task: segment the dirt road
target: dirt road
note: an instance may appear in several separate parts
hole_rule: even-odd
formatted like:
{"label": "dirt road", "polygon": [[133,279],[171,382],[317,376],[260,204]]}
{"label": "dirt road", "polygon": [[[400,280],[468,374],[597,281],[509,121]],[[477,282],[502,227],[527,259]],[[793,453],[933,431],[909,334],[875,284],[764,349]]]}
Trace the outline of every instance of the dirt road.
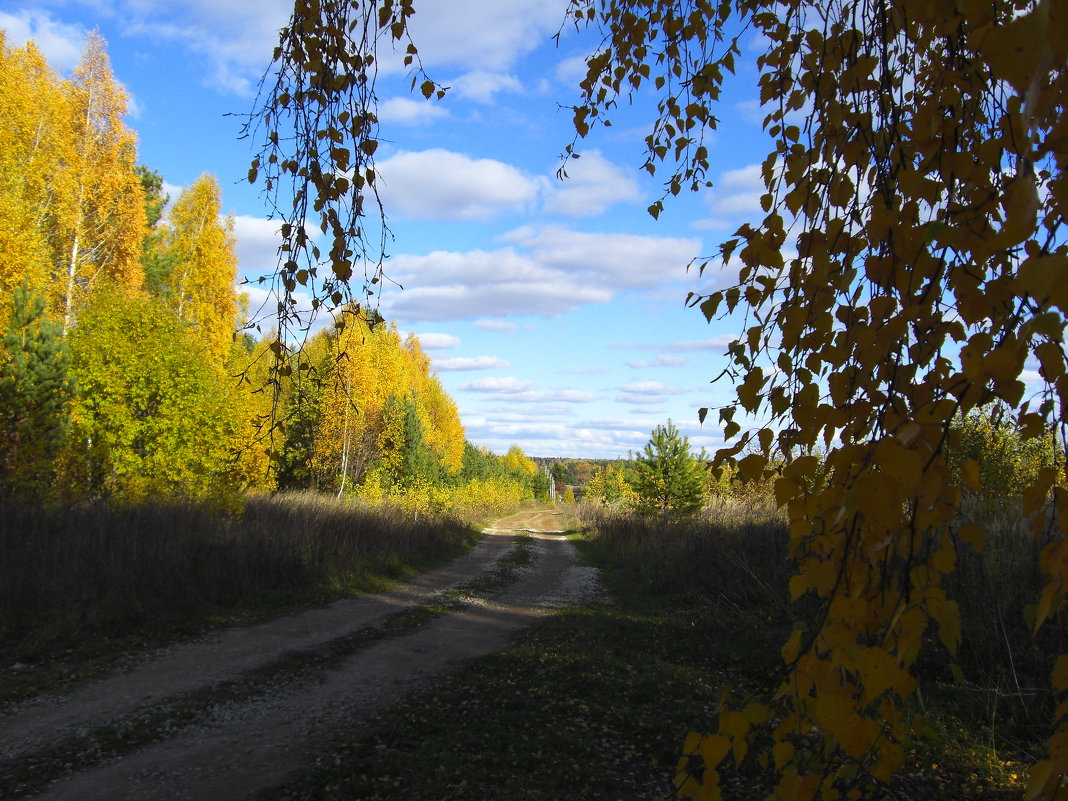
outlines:
{"label": "dirt road", "polygon": [[[48,785],[29,780],[37,795],[7,792],[6,797],[30,797],[59,801],[189,799],[199,801],[238,801],[272,786],[314,758],[318,743],[342,726],[349,732],[371,713],[384,709],[434,676],[505,646],[511,636],[535,617],[597,592],[594,570],[576,565],[573,545],[560,536],[559,512],[523,512],[496,522],[472,552],[389,593],[347,599],[321,609],[251,627],[220,632],[202,640],[168,649],[129,673],[103,680],[63,697],[39,699],[0,719],[0,774],[26,775],[30,766],[52,779]],[[102,752],[96,763],[77,773],[65,768],[63,754],[81,755],[143,720],[153,720],[152,741],[137,751]],[[428,621],[390,628],[390,621],[428,603],[437,615]],[[176,723],[160,719],[159,709],[175,710]],[[306,657],[325,653],[333,657],[316,662]]]}

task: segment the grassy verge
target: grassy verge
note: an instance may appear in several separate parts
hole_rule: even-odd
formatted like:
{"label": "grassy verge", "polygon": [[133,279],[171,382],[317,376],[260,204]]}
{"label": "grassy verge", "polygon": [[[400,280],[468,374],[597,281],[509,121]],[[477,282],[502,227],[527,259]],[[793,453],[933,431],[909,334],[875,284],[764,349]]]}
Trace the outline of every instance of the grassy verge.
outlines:
{"label": "grassy verge", "polygon": [[120,508],[92,505],[60,509],[0,509],[0,621],[0,703],[56,690],[134,660],[143,651],[220,626],[253,622],[327,603],[346,595],[382,589],[395,580],[451,559],[472,543],[477,533],[457,518],[411,514],[394,508],[362,506],[312,494],[251,497],[241,515],[219,516],[193,506],[179,504]]}

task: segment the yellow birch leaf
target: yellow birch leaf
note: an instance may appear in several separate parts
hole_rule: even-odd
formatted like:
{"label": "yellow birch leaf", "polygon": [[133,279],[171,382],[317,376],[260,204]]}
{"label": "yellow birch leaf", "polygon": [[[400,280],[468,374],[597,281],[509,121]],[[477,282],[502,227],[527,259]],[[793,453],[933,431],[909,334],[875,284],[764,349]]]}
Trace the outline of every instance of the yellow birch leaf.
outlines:
{"label": "yellow birch leaf", "polygon": [[1058,657],[1051,675],[1051,682],[1054,688],[1061,691],[1068,689],[1068,655],[1063,654]]}
{"label": "yellow birch leaf", "polygon": [[962,527],[959,532],[959,537],[977,553],[982,553],[985,548],[987,537],[987,533],[984,527],[976,523],[969,523]]}
{"label": "yellow birch leaf", "polygon": [[795,752],[794,746],[790,742],[784,741],[775,744],[772,748],[775,767],[776,770],[781,771],[785,765],[787,765],[793,757]]}
{"label": "yellow birch leaf", "polygon": [[1029,801],[1036,798],[1043,793],[1049,783],[1056,776],[1051,776],[1051,764],[1049,760],[1043,760],[1032,766],[1028,779],[1025,794],[1025,798]]}
{"label": "yellow birch leaf", "polygon": [[699,747],[699,752],[707,768],[714,769],[718,766],[731,750],[731,743],[728,738],[718,734],[714,734],[702,738]]}

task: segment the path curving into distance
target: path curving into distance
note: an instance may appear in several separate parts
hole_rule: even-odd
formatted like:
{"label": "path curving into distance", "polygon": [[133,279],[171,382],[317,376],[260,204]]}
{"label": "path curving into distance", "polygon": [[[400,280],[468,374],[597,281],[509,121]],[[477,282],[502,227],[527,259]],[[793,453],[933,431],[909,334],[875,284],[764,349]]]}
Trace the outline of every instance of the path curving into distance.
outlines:
{"label": "path curving into distance", "polygon": [[[0,774],[34,762],[56,761],[56,749],[73,752],[162,708],[203,707],[174,730],[159,722],[159,738],[140,749],[53,779],[34,794],[4,796],[52,801],[168,801],[240,801],[281,783],[288,774],[315,760],[318,745],[340,726],[350,730],[373,713],[385,709],[436,676],[506,646],[513,634],[544,614],[597,593],[595,570],[577,565],[574,546],[561,536],[561,514],[553,511],[527,511],[499,520],[485,530],[487,536],[469,553],[390,592],[344,599],[327,607],[249,627],[222,631],[200,640],[170,648],[130,672],[89,684],[66,696],[39,699],[0,719]],[[389,635],[389,619],[429,603],[438,616]],[[326,651],[335,655],[326,665],[286,677],[286,667],[307,655]],[[265,673],[272,674],[266,688],[242,691]],[[212,689],[224,687],[232,700],[218,701]]]}

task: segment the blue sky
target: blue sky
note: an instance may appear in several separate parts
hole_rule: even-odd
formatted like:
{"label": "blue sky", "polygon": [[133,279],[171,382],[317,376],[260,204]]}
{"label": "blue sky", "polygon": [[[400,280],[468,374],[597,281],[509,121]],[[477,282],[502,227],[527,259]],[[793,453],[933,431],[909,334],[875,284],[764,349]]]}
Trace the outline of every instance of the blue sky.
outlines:
{"label": "blue sky", "polygon": [[[381,132],[378,171],[394,240],[385,270],[403,289],[387,288],[381,310],[403,330],[418,333],[446,389],[456,399],[469,440],[500,452],[517,443],[530,455],[607,458],[640,450],[655,425],[671,418],[696,447],[718,448],[722,437],[713,415],[702,429],[696,410],[729,402],[730,387],[709,382],[723,370],[725,346],[743,325],[737,319],[707,324],[699,311],[684,306],[686,292],[730,284],[733,274],[710,269],[701,280],[684,269],[691,259],[709,253],[741,223],[759,217],[760,164],[769,144],[761,130],[751,41],[718,109],[721,124],[711,143],[713,189],[700,195],[679,196],[655,222],[645,210],[660,194],[660,184],[639,170],[649,115],[640,103],[622,110],[611,129],[597,129],[568,168],[567,182],[554,177],[572,133],[569,110],[591,41],[571,32],[554,42],[565,4],[535,0],[429,0],[418,5],[412,31],[429,74],[451,88],[442,102],[426,102],[408,92],[410,80],[398,69],[379,78]],[[225,210],[235,215],[241,274],[251,278],[273,270],[276,224],[266,219],[263,199],[244,179],[252,152],[238,137],[241,113],[250,111],[254,89],[289,13],[285,0],[96,0],[41,2],[6,1],[0,15],[10,45],[33,38],[57,70],[66,75],[78,58],[87,31],[97,26],[108,43],[113,69],[132,97],[129,123],[139,134],[139,159],[163,174],[171,195],[206,171],[220,179]]]}

